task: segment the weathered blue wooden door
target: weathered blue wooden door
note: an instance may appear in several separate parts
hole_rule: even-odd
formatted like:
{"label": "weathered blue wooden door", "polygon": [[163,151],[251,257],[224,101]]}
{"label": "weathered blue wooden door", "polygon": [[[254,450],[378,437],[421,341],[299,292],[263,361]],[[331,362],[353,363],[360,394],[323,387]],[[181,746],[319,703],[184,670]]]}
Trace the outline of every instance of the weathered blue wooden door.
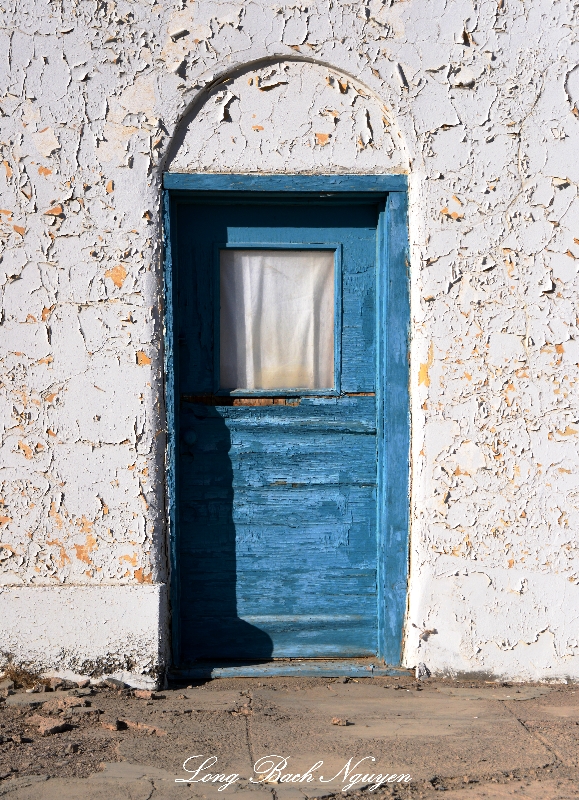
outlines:
{"label": "weathered blue wooden door", "polygon": [[[382,197],[271,196],[264,199],[236,196],[180,197],[172,210],[176,445],[175,521],[178,537],[174,567],[179,587],[178,667],[209,659],[249,661],[280,657],[335,658],[376,655],[379,650],[378,504],[377,309],[378,226],[385,205]],[[231,319],[250,291],[239,276],[250,268],[261,293],[253,308],[253,338],[261,336],[259,355],[243,353],[244,368],[227,366],[236,358]],[[296,334],[305,352],[317,347],[324,364],[296,377],[283,362],[283,352],[297,345],[284,341]],[[268,380],[263,360],[281,358],[277,376]],[[267,295],[267,280],[275,287]]]}

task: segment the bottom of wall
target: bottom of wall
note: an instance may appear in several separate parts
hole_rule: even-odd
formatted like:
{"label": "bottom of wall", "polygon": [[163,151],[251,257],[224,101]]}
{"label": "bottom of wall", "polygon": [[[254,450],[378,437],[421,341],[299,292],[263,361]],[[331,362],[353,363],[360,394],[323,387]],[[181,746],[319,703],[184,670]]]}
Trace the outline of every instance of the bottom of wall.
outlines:
{"label": "bottom of wall", "polygon": [[112,676],[140,688],[154,688],[163,678],[168,653],[169,625],[167,587],[163,584],[139,586],[36,586],[0,587],[0,671],[8,660],[38,672],[66,677],[91,677]]}
{"label": "bottom of wall", "polygon": [[554,682],[579,682],[579,639],[577,631],[577,620],[579,616],[579,587],[565,575],[470,564],[457,569],[458,558],[445,556],[440,558],[437,573],[425,569],[411,582],[409,621],[404,663],[408,665],[424,662],[434,675],[471,679]]}

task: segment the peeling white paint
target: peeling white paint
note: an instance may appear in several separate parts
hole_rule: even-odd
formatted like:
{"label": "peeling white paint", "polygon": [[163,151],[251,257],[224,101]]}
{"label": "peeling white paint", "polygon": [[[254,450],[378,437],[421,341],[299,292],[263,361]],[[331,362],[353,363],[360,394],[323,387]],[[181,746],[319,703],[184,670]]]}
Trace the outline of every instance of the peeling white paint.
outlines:
{"label": "peeling white paint", "polygon": [[392,124],[388,107],[357,82],[345,75],[316,64],[300,61],[286,60],[243,72],[210,90],[201,107],[194,106],[184,119],[167,166],[170,171],[249,172],[337,172],[366,171],[407,172],[407,162],[400,133]]}
{"label": "peeling white paint", "polygon": [[[169,7],[150,0],[49,3],[42,12],[27,0],[0,10],[0,237],[1,458],[0,463],[0,583],[7,587],[135,587],[135,592],[162,591],[167,579],[164,510],[160,181],[162,169],[238,172],[409,172],[411,187],[413,478],[410,597],[405,663],[426,662],[431,669],[541,678],[579,677],[575,621],[579,608],[578,522],[579,518],[577,262],[579,258],[579,82],[576,8],[571,1],[473,0],[314,1],[306,6],[198,0]],[[134,669],[153,674],[164,656],[145,636]],[[112,656],[122,644],[94,637],[91,660]],[[40,660],[38,645],[31,639],[19,645],[19,657]],[[420,641],[412,623],[439,632]],[[34,602],[17,613],[33,614]]]}

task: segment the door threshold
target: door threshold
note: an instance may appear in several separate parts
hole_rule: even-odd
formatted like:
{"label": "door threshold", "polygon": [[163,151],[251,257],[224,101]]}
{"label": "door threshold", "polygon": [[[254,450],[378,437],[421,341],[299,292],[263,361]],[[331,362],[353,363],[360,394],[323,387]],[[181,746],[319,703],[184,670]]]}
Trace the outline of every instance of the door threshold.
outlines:
{"label": "door threshold", "polygon": [[239,664],[239,662],[199,663],[187,668],[170,670],[167,677],[174,681],[239,677],[352,677],[365,678],[378,676],[401,677],[414,676],[414,670],[382,664],[373,659],[343,659],[339,660],[305,659],[276,659],[271,661],[249,664]]}

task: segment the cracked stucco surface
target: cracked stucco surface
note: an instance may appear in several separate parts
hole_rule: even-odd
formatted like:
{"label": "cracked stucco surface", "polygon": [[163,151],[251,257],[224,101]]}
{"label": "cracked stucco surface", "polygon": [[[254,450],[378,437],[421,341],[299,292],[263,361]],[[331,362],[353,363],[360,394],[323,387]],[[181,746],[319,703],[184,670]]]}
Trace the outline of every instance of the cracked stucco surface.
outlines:
{"label": "cracked stucco surface", "polygon": [[407,161],[400,132],[393,127],[388,107],[357,82],[325,67],[305,62],[285,60],[276,63],[249,68],[233,74],[225,84],[218,84],[200,107],[196,104],[182,121],[178,135],[173,143],[167,164],[171,172],[203,171],[222,172],[252,171],[279,172],[407,172]]}
{"label": "cracked stucco surface", "polygon": [[[579,677],[578,438],[579,336],[577,314],[579,239],[579,68],[577,4],[568,0],[370,0],[354,3],[316,0],[306,4],[190,2],[172,4],[78,0],[41,3],[11,1],[0,8],[1,379],[0,554],[3,595],[36,586],[165,583],[161,269],[159,204],[161,170],[354,172],[410,171],[413,489],[410,597],[405,657],[408,664],[424,661],[436,670],[482,671],[514,677]],[[142,663],[149,663],[154,645],[143,644]]]}

